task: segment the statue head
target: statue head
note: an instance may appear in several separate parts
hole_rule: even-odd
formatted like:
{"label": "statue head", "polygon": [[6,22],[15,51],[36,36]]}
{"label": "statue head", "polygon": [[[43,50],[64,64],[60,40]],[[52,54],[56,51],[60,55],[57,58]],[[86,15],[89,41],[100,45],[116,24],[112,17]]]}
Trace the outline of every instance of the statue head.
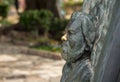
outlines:
{"label": "statue head", "polygon": [[73,62],[77,60],[79,58],[84,54],[84,51],[89,49],[91,45],[90,45],[92,41],[92,38],[90,33],[92,30],[92,23],[90,19],[90,16],[84,13],[78,12],[77,12],[73,13],[73,14],[70,21],[65,30],[65,34],[63,35],[61,39],[62,39],[63,42],[62,47],[62,55],[63,59],[64,59],[68,62]]}

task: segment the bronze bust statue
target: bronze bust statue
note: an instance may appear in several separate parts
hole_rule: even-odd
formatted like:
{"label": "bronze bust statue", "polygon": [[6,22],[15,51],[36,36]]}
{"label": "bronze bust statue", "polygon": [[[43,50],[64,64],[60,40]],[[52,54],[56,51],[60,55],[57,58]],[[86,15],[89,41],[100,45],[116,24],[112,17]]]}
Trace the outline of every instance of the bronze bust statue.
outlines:
{"label": "bronze bust statue", "polygon": [[[93,71],[92,69],[90,56],[92,47],[93,47],[94,37],[95,37],[92,27],[93,29],[93,24],[91,20],[91,16],[85,13],[79,12],[74,12],[72,16],[70,21],[65,30],[65,34],[62,37],[63,44],[62,45],[62,56],[64,60],[65,58],[66,64],[64,65],[62,77],[61,80],[61,82],[90,82],[91,79],[93,75]],[[92,31],[92,35],[91,33]]]}

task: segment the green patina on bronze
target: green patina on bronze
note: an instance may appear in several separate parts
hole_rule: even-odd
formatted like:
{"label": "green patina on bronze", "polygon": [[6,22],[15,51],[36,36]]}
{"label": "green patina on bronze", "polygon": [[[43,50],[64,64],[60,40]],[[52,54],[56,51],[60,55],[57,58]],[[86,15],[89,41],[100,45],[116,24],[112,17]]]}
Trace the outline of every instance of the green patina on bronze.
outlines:
{"label": "green patina on bronze", "polygon": [[[74,13],[73,14],[71,17],[71,19],[65,30],[65,34],[62,38],[63,42],[62,47],[62,56],[64,60],[65,58],[66,63],[64,66],[62,74],[61,82],[93,82],[95,76],[94,76],[97,64],[98,64],[100,55],[102,54],[102,49],[104,49],[104,44],[106,36],[108,31],[112,16],[113,9],[117,0],[84,0],[83,6],[82,10]],[[101,80],[100,82],[102,82]]]}

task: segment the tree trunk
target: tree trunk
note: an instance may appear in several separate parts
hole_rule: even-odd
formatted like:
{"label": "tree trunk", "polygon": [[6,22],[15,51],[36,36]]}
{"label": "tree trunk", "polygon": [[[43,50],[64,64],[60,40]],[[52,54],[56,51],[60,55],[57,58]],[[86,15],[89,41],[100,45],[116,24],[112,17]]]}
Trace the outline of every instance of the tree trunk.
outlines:
{"label": "tree trunk", "polygon": [[17,10],[17,14],[18,12],[19,6],[19,2],[20,1],[16,0],[14,2],[16,10]]}

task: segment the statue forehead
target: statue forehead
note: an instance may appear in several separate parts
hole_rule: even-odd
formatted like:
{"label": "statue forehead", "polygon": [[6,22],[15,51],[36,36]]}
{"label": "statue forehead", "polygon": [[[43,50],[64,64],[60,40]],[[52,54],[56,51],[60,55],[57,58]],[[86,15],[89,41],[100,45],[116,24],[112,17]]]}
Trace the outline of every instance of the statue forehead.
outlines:
{"label": "statue forehead", "polygon": [[79,30],[77,29],[81,28],[82,23],[86,23],[86,24],[91,22],[90,19],[91,17],[88,15],[84,13],[77,13],[73,14],[69,23],[70,24],[68,24],[66,29],[67,29],[77,30],[75,29]]}
{"label": "statue forehead", "polygon": [[71,19],[75,19],[82,15],[84,13],[80,12],[74,12],[71,17]]}
{"label": "statue forehead", "polygon": [[67,26],[67,28],[65,29],[70,30],[79,30],[77,29],[81,28],[81,24],[82,20],[81,18],[78,18],[74,20],[71,20]]}

